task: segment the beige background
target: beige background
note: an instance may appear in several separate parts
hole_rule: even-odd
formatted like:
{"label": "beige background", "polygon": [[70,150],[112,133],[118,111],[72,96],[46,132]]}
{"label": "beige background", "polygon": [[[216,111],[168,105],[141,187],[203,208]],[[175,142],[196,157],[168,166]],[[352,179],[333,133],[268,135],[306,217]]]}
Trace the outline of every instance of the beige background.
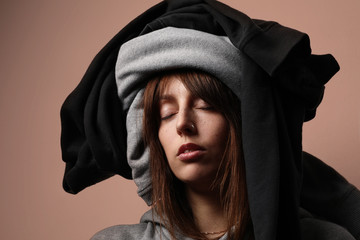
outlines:
{"label": "beige background", "polygon": [[[96,231],[111,225],[138,222],[142,212],[146,211],[146,206],[137,196],[134,184],[119,177],[115,177],[88,189],[75,196],[65,193],[61,187],[64,164],[61,159],[59,142],[60,134],[59,109],[64,99],[78,83],[91,60],[101,47],[127,23],[149,7],[158,2],[154,0],[136,1],[111,0],[101,1],[95,0],[57,1],[35,0],[0,0],[0,71],[1,75],[0,90],[0,127],[1,131],[0,144],[1,159],[0,178],[1,196],[0,201],[0,239],[68,239],[89,239]],[[310,0],[300,1],[278,0],[270,1],[236,0],[224,0],[224,2],[244,12],[252,17],[276,21],[308,33],[311,37],[313,53],[332,53],[338,60],[342,69],[328,85],[324,101],[319,109],[317,118],[311,122],[306,124],[304,130],[304,149],[318,156],[334,167],[356,186],[360,188],[360,97],[358,93],[360,89],[360,83],[358,74],[360,53],[359,12],[360,8],[358,0],[346,0],[341,3],[336,0]]]}

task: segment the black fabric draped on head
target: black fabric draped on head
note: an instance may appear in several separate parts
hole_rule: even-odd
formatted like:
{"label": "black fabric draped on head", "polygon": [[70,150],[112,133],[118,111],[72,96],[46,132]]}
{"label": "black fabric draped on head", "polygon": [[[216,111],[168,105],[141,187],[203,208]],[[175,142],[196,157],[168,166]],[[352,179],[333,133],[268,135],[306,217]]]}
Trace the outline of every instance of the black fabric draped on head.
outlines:
{"label": "black fabric draped on head", "polygon": [[[298,217],[298,208],[300,204],[300,194],[306,195],[306,205],[308,209],[312,206],[312,197],[306,194],[311,187],[310,183],[302,187],[303,161],[314,161],[314,158],[302,158],[302,123],[313,118],[317,107],[321,102],[324,90],[324,85],[339,69],[336,60],[330,55],[315,56],[311,54],[309,39],[306,34],[282,26],[274,22],[255,20],[219,2],[211,0],[190,0],[182,1],[170,0],[159,3],[135,19],[119,32],[95,57],[80,83],[64,102],[61,111],[62,130],[61,135],[62,156],[66,164],[63,186],[66,191],[74,194],[89,186],[117,174],[129,179],[132,178],[126,155],[126,139],[127,135],[125,123],[126,112],[122,112],[122,103],[117,94],[115,79],[115,64],[120,46],[127,41],[140,35],[169,26],[194,29],[218,35],[227,35],[233,44],[249,57],[244,64],[244,78],[240,84],[241,88],[237,94],[241,102],[243,122],[243,143],[251,214],[256,240],[283,239],[300,239]],[[334,179],[343,179],[338,175],[333,175]],[[318,187],[326,183],[319,180]],[[347,186],[347,182],[343,180],[343,185]]]}

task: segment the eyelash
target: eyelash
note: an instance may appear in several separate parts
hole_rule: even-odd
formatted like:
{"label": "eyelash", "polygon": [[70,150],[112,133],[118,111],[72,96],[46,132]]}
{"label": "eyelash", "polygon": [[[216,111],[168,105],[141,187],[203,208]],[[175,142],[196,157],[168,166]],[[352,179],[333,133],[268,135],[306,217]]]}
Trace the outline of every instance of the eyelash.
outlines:
{"label": "eyelash", "polygon": [[[210,106],[206,106],[208,107],[199,107],[195,109],[198,109],[207,111],[211,111],[214,110],[214,107]],[[163,120],[161,121],[169,119],[174,115],[177,113],[173,113],[171,114],[170,114],[166,116],[160,118],[160,120]]]}
{"label": "eyelash", "polygon": [[163,121],[164,120],[170,119],[173,115],[177,114],[175,113],[168,115],[164,117],[159,118]]}
{"label": "eyelash", "polygon": [[210,106],[206,106],[208,107],[200,107],[197,109],[206,110],[214,110],[214,107]]}

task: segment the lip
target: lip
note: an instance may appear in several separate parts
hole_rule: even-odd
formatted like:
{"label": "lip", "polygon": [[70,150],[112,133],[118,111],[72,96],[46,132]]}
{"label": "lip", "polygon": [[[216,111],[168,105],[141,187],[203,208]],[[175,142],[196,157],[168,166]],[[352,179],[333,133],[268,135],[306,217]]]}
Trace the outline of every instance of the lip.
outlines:
{"label": "lip", "polygon": [[[204,148],[200,146],[193,143],[188,143],[180,146],[179,150],[178,148],[177,156],[180,160],[185,161],[193,160],[198,158],[202,156],[204,153]],[[185,152],[188,151],[189,149],[189,152]]]}

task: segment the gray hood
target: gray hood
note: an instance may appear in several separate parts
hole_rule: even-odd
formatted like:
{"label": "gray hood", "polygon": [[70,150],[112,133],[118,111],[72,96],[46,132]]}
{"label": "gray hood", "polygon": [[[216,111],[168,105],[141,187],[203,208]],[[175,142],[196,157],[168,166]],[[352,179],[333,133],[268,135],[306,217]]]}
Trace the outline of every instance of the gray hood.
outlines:
{"label": "gray hood", "polygon": [[240,84],[242,76],[242,63],[244,57],[237,48],[235,48],[228,38],[190,29],[168,27],[141,36],[133,39],[122,45],[120,49],[116,65],[115,72],[118,95],[123,103],[123,111],[127,112],[126,120],[127,138],[127,159],[132,171],[132,176],[138,188],[138,193],[145,201],[149,205],[151,205],[151,185],[149,169],[149,155],[148,148],[144,146],[142,138],[142,124],[143,110],[140,105],[142,99],[144,87],[151,77],[158,73],[168,70],[179,68],[188,68],[200,70],[209,73],[222,81],[238,95],[240,92]]}

